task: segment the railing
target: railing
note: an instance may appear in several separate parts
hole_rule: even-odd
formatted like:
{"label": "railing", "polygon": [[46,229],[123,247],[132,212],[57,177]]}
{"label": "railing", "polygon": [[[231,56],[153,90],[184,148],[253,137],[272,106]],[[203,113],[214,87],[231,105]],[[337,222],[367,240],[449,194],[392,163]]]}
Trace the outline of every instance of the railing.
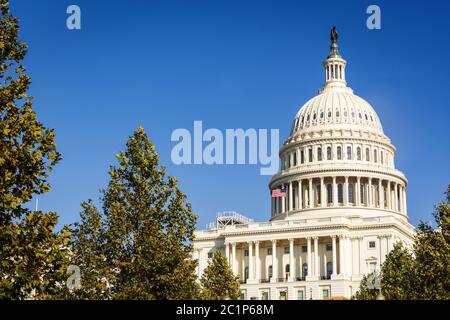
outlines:
{"label": "railing", "polygon": [[296,277],[296,281],[305,281],[306,279],[306,277],[304,276],[302,277]]}
{"label": "railing", "polygon": [[259,282],[262,283],[269,283],[270,281],[270,279],[260,279]]}
{"label": "railing", "polygon": [[331,275],[323,275],[319,277],[321,278],[319,279],[324,280],[330,280],[331,279]]}

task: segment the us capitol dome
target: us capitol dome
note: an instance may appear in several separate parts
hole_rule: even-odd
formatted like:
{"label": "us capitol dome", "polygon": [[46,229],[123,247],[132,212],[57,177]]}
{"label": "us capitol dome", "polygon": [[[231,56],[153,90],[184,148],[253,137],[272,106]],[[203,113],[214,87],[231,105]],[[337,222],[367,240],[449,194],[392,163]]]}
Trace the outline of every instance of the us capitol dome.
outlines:
{"label": "us capitol dome", "polygon": [[332,28],[330,52],[323,63],[325,80],[317,95],[305,103],[299,110],[292,123],[290,134],[280,150],[281,170],[271,178],[269,185],[271,200],[271,214],[269,222],[256,222],[235,212],[218,213],[216,222],[205,230],[196,230],[194,244],[194,258],[198,260],[198,273],[199,279],[214,251],[219,250],[224,253],[234,273],[241,279],[241,299],[324,299],[334,297],[350,298],[357,292],[362,276],[378,272],[387,254],[399,240],[407,246],[412,246],[415,229],[408,221],[406,194],[407,180],[404,174],[395,167],[396,149],[384,132],[379,118],[371,104],[355,94],[346,81],[346,62],[339,52],[337,31]]}

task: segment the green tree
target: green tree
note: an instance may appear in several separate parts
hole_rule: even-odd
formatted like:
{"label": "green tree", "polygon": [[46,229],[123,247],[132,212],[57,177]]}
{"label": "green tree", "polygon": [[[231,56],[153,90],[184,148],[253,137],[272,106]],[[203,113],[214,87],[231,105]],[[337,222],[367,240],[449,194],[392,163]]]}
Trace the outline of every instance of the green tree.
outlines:
{"label": "green tree", "polygon": [[[434,227],[428,223],[420,222],[417,231],[412,252],[398,243],[388,255],[381,269],[382,278],[381,285],[383,295],[387,299],[450,299],[450,184],[446,193],[446,199],[435,207],[433,215],[436,226]],[[375,291],[370,288],[367,284],[366,276],[361,283],[360,289],[355,297],[358,299],[371,299],[375,298]]]}
{"label": "green tree", "polygon": [[205,269],[201,278],[202,294],[203,299],[212,300],[221,300],[230,299],[235,300],[239,298],[240,294],[239,278],[234,275],[226,259],[220,251],[216,251],[208,265]]}
{"label": "green tree", "polygon": [[197,217],[192,212],[190,204],[186,202],[186,196],[178,189],[176,178],[166,177],[164,167],[159,165],[159,156],[143,129],[139,127],[127,141],[126,150],[117,155],[118,166],[112,166],[109,171],[110,180],[106,189],[102,191],[102,208],[101,213],[91,202],[83,203],[82,222],[76,225],[73,236],[73,263],[81,266],[82,278],[81,289],[71,293],[74,298],[141,299],[191,299],[197,297],[198,291],[195,272],[196,261],[191,259],[193,234]]}
{"label": "green tree", "polygon": [[417,278],[416,294],[419,299],[450,299],[450,183],[446,192],[446,196],[445,200],[436,206],[433,215],[436,225],[435,229],[431,224],[420,222],[414,247],[414,252],[418,277]]}
{"label": "green tree", "polygon": [[55,230],[58,216],[54,213],[32,212],[23,205],[31,201],[33,195],[47,192],[50,188],[47,178],[52,168],[60,159],[60,155],[56,150],[54,130],[45,128],[38,120],[32,106],[32,98],[26,94],[30,84],[30,79],[21,63],[27,51],[27,45],[18,39],[19,29],[18,19],[11,14],[8,0],[0,0],[0,295],[0,299],[48,298],[63,279],[62,267],[65,263],[64,246],[68,238],[66,227],[58,235]]}
{"label": "green tree", "polygon": [[403,243],[399,242],[395,244],[394,248],[386,257],[386,259],[382,266],[382,277],[381,284],[383,296],[387,299],[401,300],[412,299],[416,296],[414,294],[416,279],[416,268],[414,259],[410,251],[401,244]]}
{"label": "green tree", "polygon": [[360,287],[353,298],[359,300],[375,300],[379,293],[379,289],[375,288],[372,284],[372,278],[375,274],[368,274],[363,276],[361,280]]}

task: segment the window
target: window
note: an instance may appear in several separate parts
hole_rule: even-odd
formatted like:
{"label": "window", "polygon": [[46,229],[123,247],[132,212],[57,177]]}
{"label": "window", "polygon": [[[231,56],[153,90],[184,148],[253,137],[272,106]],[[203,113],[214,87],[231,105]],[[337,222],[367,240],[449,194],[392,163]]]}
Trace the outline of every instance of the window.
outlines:
{"label": "window", "polygon": [[246,291],[244,290],[242,290],[240,294],[239,300],[245,300],[246,298]]}
{"label": "window", "polygon": [[305,299],[304,290],[298,290],[297,293],[297,299],[299,300],[303,300]]}
{"label": "window", "polygon": [[287,291],[285,290],[281,291],[279,293],[279,300],[287,300]]}
{"label": "window", "polygon": [[290,264],[286,264],[285,269],[285,273],[289,273],[290,271]]}
{"label": "window", "polygon": [[332,203],[333,201],[332,189],[332,185],[330,184],[328,184],[327,187],[327,199],[328,203]]}
{"label": "window", "polygon": [[357,147],[357,160],[361,160],[361,148],[359,147]]}
{"label": "window", "polygon": [[244,251],[244,256],[247,257],[249,256],[249,251],[250,250],[246,249]]}
{"label": "window", "polygon": [[272,278],[273,273],[273,269],[272,265],[269,265],[268,268],[268,277],[271,278]]}
{"label": "window", "polygon": [[312,151],[313,151],[311,147],[309,150],[308,148],[308,152],[309,162],[312,162],[313,160],[313,155]]}
{"label": "window", "polygon": [[332,117],[331,116],[331,111],[328,111],[328,118]]}
{"label": "window", "polygon": [[328,252],[332,251],[332,244],[326,244],[326,251],[330,251]]}
{"label": "window", "polygon": [[247,267],[249,266],[245,267],[244,272],[244,278],[246,281],[249,277],[249,267]]}
{"label": "window", "polygon": [[284,252],[285,254],[289,254],[290,252],[290,248],[288,247],[284,247]]}
{"label": "window", "polygon": [[382,165],[384,161],[383,157],[384,159],[384,155],[382,150],[380,153],[380,161]]}
{"label": "window", "polygon": [[342,184],[338,184],[338,201],[339,203],[343,203],[343,186]]}
{"label": "window", "polygon": [[297,164],[297,155],[296,151],[293,155],[293,163],[294,161],[293,165],[296,166]]}
{"label": "window", "polygon": [[324,117],[324,113],[322,111],[320,114],[320,118],[323,118]]}
{"label": "window", "polygon": [[324,299],[329,298],[329,289],[323,289],[322,292],[322,296]]}
{"label": "window", "polygon": [[369,161],[370,161],[370,153],[369,148],[366,148],[366,159],[364,160]]}
{"label": "window", "polygon": [[342,158],[342,149],[339,145],[337,148],[337,160],[341,160]]}
{"label": "window", "polygon": [[331,147],[327,147],[327,160],[331,160],[332,158],[332,156]]}
{"label": "window", "polygon": [[352,149],[349,145],[347,148],[347,158],[348,160],[352,160]]}
{"label": "window", "polygon": [[377,267],[376,262],[370,262],[369,265],[369,273],[374,273],[376,271]]}
{"label": "window", "polygon": [[305,245],[303,246],[302,247],[302,252],[305,253],[307,252],[307,246]]}
{"label": "window", "polygon": [[333,263],[329,261],[328,263],[327,261],[327,267],[326,265],[327,271],[327,276],[331,276],[333,272]]}
{"label": "window", "polygon": [[303,263],[302,268],[303,272],[302,276],[303,274],[303,277],[306,277],[308,274],[308,267],[307,263]]}
{"label": "window", "polygon": [[340,116],[339,111],[336,111],[336,117],[339,117]]}
{"label": "window", "polygon": [[317,153],[318,161],[322,161],[322,150],[320,146],[317,150]]}
{"label": "window", "polygon": [[375,248],[376,246],[376,242],[374,241],[369,241],[369,248]]}
{"label": "window", "polygon": [[314,113],[313,118],[313,120],[316,120],[316,113]]}
{"label": "window", "polygon": [[261,294],[261,300],[269,300],[269,292],[267,291],[262,291]]}
{"label": "window", "polygon": [[301,164],[305,163],[304,162],[304,150],[301,150]]}
{"label": "window", "polygon": [[348,186],[348,193],[349,201],[350,203],[354,203],[354,197],[353,192],[354,186],[353,188],[353,183],[349,183]]}
{"label": "window", "polygon": [[214,257],[213,256],[213,252],[211,251],[210,251],[207,253],[207,257],[210,258]]}
{"label": "window", "polygon": [[268,248],[267,251],[267,255],[270,255],[268,256],[272,255],[272,248]]}
{"label": "window", "polygon": [[374,150],[374,160],[375,164],[377,161],[377,152],[378,151]]}

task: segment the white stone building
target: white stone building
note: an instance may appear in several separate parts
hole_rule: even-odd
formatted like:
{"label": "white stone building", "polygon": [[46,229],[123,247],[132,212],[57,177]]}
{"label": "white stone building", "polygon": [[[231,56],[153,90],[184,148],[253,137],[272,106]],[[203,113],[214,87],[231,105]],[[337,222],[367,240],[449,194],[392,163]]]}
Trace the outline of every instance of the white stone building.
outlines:
{"label": "white stone building", "polygon": [[242,299],[320,299],[332,296],[343,296],[349,298],[356,293],[363,275],[379,268],[396,241],[402,241],[408,246],[412,244],[415,229],[408,221],[406,201],[407,180],[404,174],[395,168],[394,158],[396,151],[389,138],[385,135],[379,118],[370,104],[356,94],[347,86],[345,68],[347,63],[340,55],[337,44],[337,34],[332,32],[331,52],[324,62],[325,83],[318,93],[301,107],[294,119],[290,135],[280,150],[281,171],[273,176],[269,184],[269,189],[286,188],[288,197],[272,199],[271,218],[269,222],[257,223],[238,215],[221,215],[219,224],[202,231],[196,231],[194,245],[194,256],[199,262],[198,272],[199,278],[214,250],[222,250],[228,259],[233,271],[241,280]]}

